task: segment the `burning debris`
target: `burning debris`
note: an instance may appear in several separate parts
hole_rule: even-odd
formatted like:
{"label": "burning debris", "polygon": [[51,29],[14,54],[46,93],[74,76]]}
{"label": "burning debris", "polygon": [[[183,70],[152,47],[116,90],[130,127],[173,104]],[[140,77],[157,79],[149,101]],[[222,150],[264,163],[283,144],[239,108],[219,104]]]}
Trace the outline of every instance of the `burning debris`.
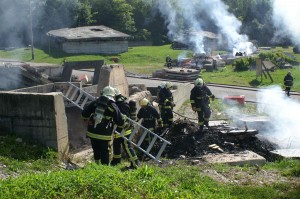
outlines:
{"label": "burning debris", "polygon": [[238,129],[227,124],[223,124],[215,126],[213,126],[208,129],[204,129],[204,131],[200,132],[197,124],[192,122],[188,120],[183,120],[177,119],[173,125],[165,135],[164,137],[172,143],[171,145],[167,147],[163,155],[168,158],[193,157],[197,157],[205,155],[211,153],[239,153],[243,151],[248,150],[252,151],[260,155],[270,162],[273,158],[270,151],[274,150],[276,146],[268,141],[259,139],[256,135],[255,130],[243,129]]}

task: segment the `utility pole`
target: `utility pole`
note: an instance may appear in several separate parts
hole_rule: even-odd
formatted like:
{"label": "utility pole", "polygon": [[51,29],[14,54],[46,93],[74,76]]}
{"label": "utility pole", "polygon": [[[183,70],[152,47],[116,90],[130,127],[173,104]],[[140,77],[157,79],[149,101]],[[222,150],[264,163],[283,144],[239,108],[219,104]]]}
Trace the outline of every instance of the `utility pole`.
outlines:
{"label": "utility pole", "polygon": [[32,60],[34,60],[34,48],[33,35],[33,31],[32,16],[32,11],[31,0],[29,1],[30,5],[30,31],[31,35],[30,33],[31,37],[31,46]]}

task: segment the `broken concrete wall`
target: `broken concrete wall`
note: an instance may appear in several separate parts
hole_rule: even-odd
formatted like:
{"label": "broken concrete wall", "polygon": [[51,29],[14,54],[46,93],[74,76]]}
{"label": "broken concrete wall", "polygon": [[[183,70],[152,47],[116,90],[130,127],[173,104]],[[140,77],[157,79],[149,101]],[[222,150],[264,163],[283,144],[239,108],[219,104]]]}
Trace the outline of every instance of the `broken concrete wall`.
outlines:
{"label": "broken concrete wall", "polygon": [[0,108],[0,134],[16,134],[17,136],[29,138],[35,140],[45,146],[53,148],[62,153],[68,152],[68,130],[66,113],[62,94],[55,92],[56,93],[40,94],[34,93],[0,92],[0,102],[2,105]]}
{"label": "broken concrete wall", "polygon": [[176,105],[173,110],[176,111],[178,111],[180,107],[181,107],[184,102],[190,98],[190,94],[191,90],[193,87],[193,85],[189,83],[184,83],[180,84],[176,84],[176,90],[172,90],[173,98],[174,98],[174,102]]}
{"label": "broken concrete wall", "polygon": [[129,91],[127,78],[126,78],[124,69],[123,65],[119,65],[115,64],[116,65],[107,65],[102,67],[100,71],[100,75],[99,80],[97,91],[97,96],[99,96],[104,87],[108,86],[109,85],[118,89],[124,96],[128,97],[129,95]]}

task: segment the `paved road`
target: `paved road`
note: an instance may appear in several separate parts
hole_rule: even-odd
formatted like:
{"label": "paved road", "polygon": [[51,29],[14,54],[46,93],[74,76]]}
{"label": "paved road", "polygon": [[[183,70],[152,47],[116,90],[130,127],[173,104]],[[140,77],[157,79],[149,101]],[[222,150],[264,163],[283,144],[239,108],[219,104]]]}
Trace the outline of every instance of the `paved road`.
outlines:
{"label": "paved road", "polygon": [[[212,84],[208,84],[209,87],[216,97],[222,99],[226,96],[237,95],[244,95],[245,97],[245,101],[250,102],[257,102],[257,93],[262,90],[261,89],[257,89],[245,87],[242,87],[242,89],[237,89],[233,87],[228,86],[228,87],[214,85]],[[128,83],[131,84],[144,84],[148,87],[157,87],[164,80],[162,80],[142,79],[133,77],[127,77]],[[292,92],[292,96],[290,97],[300,101],[300,94],[295,92]]]}

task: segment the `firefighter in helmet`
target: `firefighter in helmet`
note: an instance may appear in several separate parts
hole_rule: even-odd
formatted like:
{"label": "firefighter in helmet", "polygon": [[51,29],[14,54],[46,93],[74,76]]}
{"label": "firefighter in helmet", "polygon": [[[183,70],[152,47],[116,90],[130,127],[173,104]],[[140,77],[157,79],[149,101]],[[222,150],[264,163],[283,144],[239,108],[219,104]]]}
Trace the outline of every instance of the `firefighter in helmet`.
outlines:
{"label": "firefighter in helmet", "polygon": [[[137,168],[139,165],[139,161],[135,152],[131,145],[132,144],[118,134],[114,134],[113,147],[113,158],[111,162],[111,165],[116,165],[120,163],[121,163],[121,147],[124,150],[130,162],[130,168]],[[115,94],[116,104],[120,110],[121,113],[125,115],[129,118],[135,121],[136,119],[136,102],[132,100],[128,102],[126,97],[122,95],[118,89],[115,89]],[[131,128],[129,127],[124,128],[118,127],[116,131],[123,134],[128,139],[131,133]]]}
{"label": "firefighter in helmet", "polygon": [[87,129],[87,135],[90,139],[94,155],[94,159],[96,163],[100,163],[104,165],[109,165],[109,152],[110,142],[112,141],[113,127],[115,124],[121,128],[125,127],[127,125],[126,120],[115,103],[115,91],[113,87],[107,86],[103,90],[101,96],[89,104],[83,109],[82,114],[83,119],[88,120]]}
{"label": "firefighter in helmet", "polygon": [[209,127],[209,121],[211,114],[210,101],[210,97],[213,101],[215,97],[209,88],[204,84],[203,79],[199,78],[197,78],[194,83],[194,87],[191,91],[190,97],[190,101],[192,108],[193,111],[197,112],[198,116],[198,124],[200,128],[200,131],[204,131],[203,130],[204,125],[208,127]]}
{"label": "firefighter in helmet", "polygon": [[159,96],[159,103],[161,114],[161,115],[163,122],[163,126],[165,127],[169,127],[172,125],[173,121],[173,108],[175,105],[173,99],[173,95],[170,89],[171,88],[171,84],[170,82],[166,82],[163,88],[160,89]]}
{"label": "firefighter in helmet", "polygon": [[166,64],[168,68],[172,68],[172,60],[169,55],[167,55],[166,60]]}
{"label": "firefighter in helmet", "polygon": [[[160,116],[158,112],[150,103],[148,99],[144,98],[139,103],[141,107],[138,112],[137,115],[137,120],[143,119],[141,125],[153,132],[155,132],[159,131],[162,127],[162,121]],[[151,139],[151,135],[149,135],[146,137],[146,141],[149,143]],[[142,148],[146,145],[144,144],[146,143],[142,144]]]}
{"label": "firefighter in helmet", "polygon": [[289,95],[290,97],[290,92],[292,85],[293,87],[293,83],[294,79],[293,76],[292,76],[290,71],[289,70],[287,74],[284,78],[285,91],[288,97]]}

